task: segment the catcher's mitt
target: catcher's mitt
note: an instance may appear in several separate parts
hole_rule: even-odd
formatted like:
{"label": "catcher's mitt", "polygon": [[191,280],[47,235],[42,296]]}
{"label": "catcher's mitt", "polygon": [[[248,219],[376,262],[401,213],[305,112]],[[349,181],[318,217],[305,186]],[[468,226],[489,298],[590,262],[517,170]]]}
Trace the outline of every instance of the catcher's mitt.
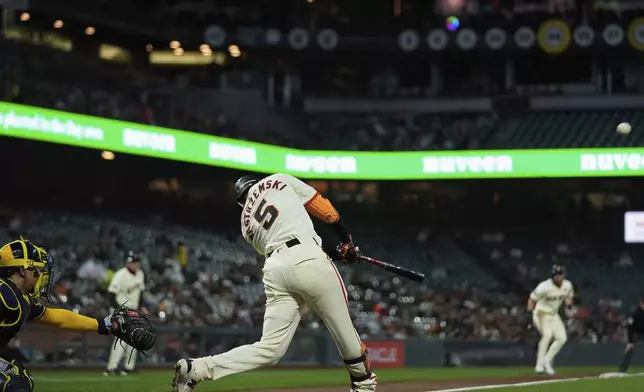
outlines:
{"label": "catcher's mitt", "polygon": [[154,347],[156,343],[156,331],[152,325],[147,315],[140,311],[128,308],[123,305],[112,313],[109,317],[111,324],[110,329],[113,335],[117,338],[116,342],[121,341],[129,345],[143,354]]}

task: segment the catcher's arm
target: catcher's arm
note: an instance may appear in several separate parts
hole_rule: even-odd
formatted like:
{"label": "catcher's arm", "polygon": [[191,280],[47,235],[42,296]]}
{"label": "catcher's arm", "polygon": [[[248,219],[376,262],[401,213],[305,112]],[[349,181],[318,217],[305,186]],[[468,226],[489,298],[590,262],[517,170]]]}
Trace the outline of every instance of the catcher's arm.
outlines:
{"label": "catcher's arm", "polygon": [[75,313],[66,309],[48,308],[43,308],[45,309],[41,316],[35,320],[36,322],[64,329],[85,332],[96,332],[102,335],[108,335],[109,331],[104,319],[92,318]]}
{"label": "catcher's arm", "polygon": [[18,297],[11,287],[2,279],[0,277],[0,328],[12,328],[22,321],[22,307]]}

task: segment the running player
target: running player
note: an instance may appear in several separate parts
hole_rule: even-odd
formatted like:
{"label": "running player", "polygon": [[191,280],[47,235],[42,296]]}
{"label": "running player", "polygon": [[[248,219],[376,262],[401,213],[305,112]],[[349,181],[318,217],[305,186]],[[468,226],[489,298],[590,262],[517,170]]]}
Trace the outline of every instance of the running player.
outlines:
{"label": "running player", "polygon": [[535,370],[539,374],[545,372],[550,375],[554,375],[555,371],[552,367],[552,362],[567,340],[566,328],[559,314],[560,306],[565,300],[568,305],[572,304],[574,293],[572,283],[565,279],[565,272],[562,266],[553,265],[551,278],[541,282],[531,294],[528,304],[528,310],[533,313],[533,322],[541,336],[538,346],[537,360]]}

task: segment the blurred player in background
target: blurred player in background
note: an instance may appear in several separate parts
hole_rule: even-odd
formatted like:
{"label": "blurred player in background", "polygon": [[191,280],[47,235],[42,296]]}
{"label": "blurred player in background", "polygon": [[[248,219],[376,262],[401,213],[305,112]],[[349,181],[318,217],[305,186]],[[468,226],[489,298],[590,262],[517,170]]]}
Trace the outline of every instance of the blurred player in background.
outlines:
{"label": "blurred player in background", "polygon": [[[32,321],[69,330],[98,333],[102,335],[108,335],[112,324],[110,315],[104,319],[96,319],[77,314],[69,310],[44,307],[38,299],[51,300],[54,286],[54,259],[46,250],[22,239],[3,245],[0,250],[0,350],[4,349],[17,335],[24,323]],[[32,392],[34,385],[34,379],[18,360],[7,360],[0,358],[0,392]]]}
{"label": "blurred player in background", "polygon": [[[126,256],[126,266],[118,270],[114,275],[107,289],[111,296],[111,303],[112,307],[117,308],[125,303],[128,308],[138,309],[141,303],[141,297],[145,288],[144,279],[144,274],[141,268],[140,258],[136,253],[129,251]],[[137,356],[137,352],[130,346],[122,342],[116,342],[112,344],[112,348],[106,369],[104,375],[108,376],[117,374],[126,375],[134,372]],[[123,368],[119,368],[119,362],[124,359],[124,364]]]}
{"label": "blurred player in background", "polygon": [[641,297],[639,305],[627,321],[627,344],[625,349],[623,358],[618,370],[622,373],[627,373],[633,355],[635,351],[635,345],[637,340],[641,340],[644,335],[644,296]]}
{"label": "blurred player in background", "polygon": [[567,305],[572,305],[574,291],[571,282],[565,279],[565,272],[563,266],[553,265],[551,277],[540,283],[530,295],[528,310],[533,313],[533,323],[541,335],[538,345],[536,366],[535,371],[540,374],[544,372],[554,376],[555,372],[552,366],[552,362],[567,340],[566,328],[559,313],[561,305],[565,300]]}
{"label": "blurred player in background", "polygon": [[340,238],[340,244],[335,251],[344,263],[358,262],[362,252],[355,245],[339,214],[332,204],[312,187],[288,174],[275,174],[262,179],[250,175],[242,177],[235,183],[237,201],[242,210],[240,219],[242,236],[261,254],[267,257],[262,272],[267,300],[261,340],[255,344],[240,346],[222,354],[194,359],[182,359],[176,363],[173,392],[191,392],[200,381],[215,380],[230,375],[276,364],[285,355],[304,312],[308,306],[323,320],[332,337],[349,372],[352,392],[372,392],[376,389],[377,377],[372,371],[366,346],[362,342],[353,326],[348,306],[345,287],[340,275],[332,261],[322,249],[322,242],[315,230],[310,215],[331,225]]}

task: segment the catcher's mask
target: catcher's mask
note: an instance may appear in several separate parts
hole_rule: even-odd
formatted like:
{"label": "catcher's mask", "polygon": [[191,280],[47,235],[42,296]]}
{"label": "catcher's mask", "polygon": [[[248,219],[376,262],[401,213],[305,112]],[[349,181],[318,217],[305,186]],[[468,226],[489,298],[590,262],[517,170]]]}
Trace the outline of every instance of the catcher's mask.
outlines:
{"label": "catcher's mask", "polygon": [[21,239],[5,244],[0,250],[0,272],[3,272],[5,276],[21,269],[32,270],[38,279],[33,290],[27,294],[34,299],[42,298],[51,302],[54,284],[54,258],[43,248],[36,246],[29,241],[21,237]]}
{"label": "catcher's mask", "polygon": [[253,175],[245,175],[240,178],[235,182],[234,187],[237,202],[240,207],[243,207],[246,200],[246,196],[250,188],[254,185],[259,182],[259,178]]}

